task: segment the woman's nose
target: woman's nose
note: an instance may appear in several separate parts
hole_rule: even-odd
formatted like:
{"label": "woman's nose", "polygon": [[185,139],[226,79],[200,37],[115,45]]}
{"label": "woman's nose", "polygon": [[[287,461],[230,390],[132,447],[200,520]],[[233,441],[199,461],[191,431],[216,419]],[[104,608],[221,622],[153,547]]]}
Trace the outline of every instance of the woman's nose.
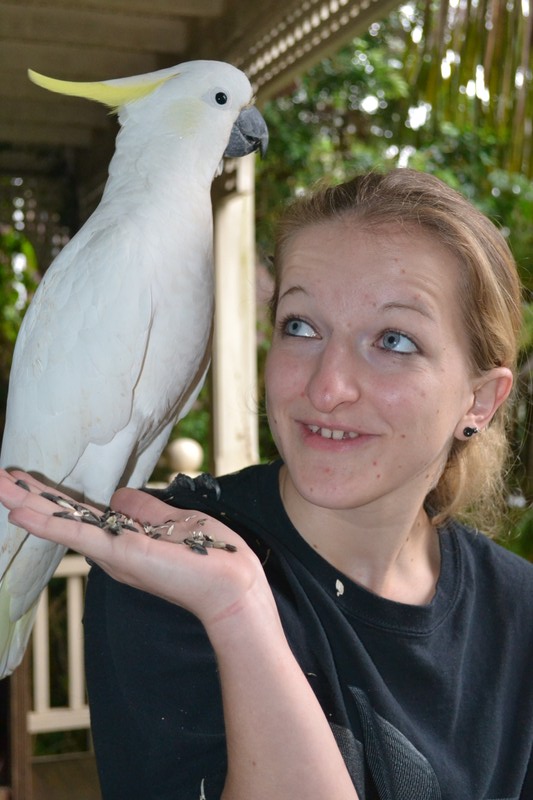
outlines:
{"label": "woman's nose", "polygon": [[314,407],[324,413],[329,413],[342,403],[354,403],[360,396],[360,377],[355,353],[350,351],[348,347],[334,344],[330,342],[317,358],[307,388],[308,395]]}

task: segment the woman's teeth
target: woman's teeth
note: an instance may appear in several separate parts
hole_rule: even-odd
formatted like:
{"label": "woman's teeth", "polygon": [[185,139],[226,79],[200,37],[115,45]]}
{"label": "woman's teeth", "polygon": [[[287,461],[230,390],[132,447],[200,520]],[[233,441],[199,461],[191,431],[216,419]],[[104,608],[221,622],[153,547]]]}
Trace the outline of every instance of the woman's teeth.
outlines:
{"label": "woman's teeth", "polygon": [[308,425],[309,430],[313,433],[318,434],[324,438],[330,439],[341,440],[345,438],[353,439],[357,438],[359,434],[352,432],[346,432],[346,431],[330,429],[313,425]]}

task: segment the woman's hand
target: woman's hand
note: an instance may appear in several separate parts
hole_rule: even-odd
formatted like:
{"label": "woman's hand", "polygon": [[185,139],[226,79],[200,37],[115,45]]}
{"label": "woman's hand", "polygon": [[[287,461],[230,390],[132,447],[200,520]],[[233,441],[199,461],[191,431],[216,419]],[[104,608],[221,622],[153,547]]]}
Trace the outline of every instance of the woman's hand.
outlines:
{"label": "woman's hand", "polygon": [[[285,638],[270,587],[257,557],[236,533],[208,515],[172,508],[142,491],[119,489],[110,501],[113,509],[128,518],[125,531],[117,535],[75,517],[67,508],[42,495],[51,489],[25,473],[0,471],[0,501],[10,509],[10,521],[36,535],[71,548],[91,559],[117,580],[156,595],[189,610],[203,622],[217,656],[222,692],[228,754],[228,772],[223,798],[235,800],[306,797],[310,800],[357,800],[356,792],[323,712]],[[237,547],[233,552],[211,546],[204,556],[180,541],[193,537],[194,531]],[[93,514],[101,516],[101,510],[87,506]]]}
{"label": "woman's hand", "polygon": [[[10,521],[37,536],[65,546],[89,558],[116,580],[151,593],[187,609],[200,618],[208,630],[220,620],[237,613],[252,592],[258,591],[274,610],[275,604],[259,561],[255,555],[235,532],[216,519],[192,510],[175,509],[144,492],[131,489],[118,489],[111,501],[111,508],[133,521],[118,535],[76,518],[54,516],[59,512],[63,514],[67,510],[40,493],[60,494],[26,473],[0,471],[0,501],[10,509]],[[183,543],[186,538],[190,541],[207,539],[208,548],[193,548]],[[218,542],[223,542],[236,549],[231,551],[212,546]],[[103,513],[99,509],[86,505],[98,517]]]}

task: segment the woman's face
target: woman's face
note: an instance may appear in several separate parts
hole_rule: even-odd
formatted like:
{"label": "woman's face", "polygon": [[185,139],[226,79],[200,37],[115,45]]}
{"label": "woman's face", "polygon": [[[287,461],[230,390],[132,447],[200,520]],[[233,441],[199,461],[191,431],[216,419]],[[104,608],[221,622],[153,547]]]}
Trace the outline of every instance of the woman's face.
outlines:
{"label": "woman's face", "polygon": [[468,362],[469,343],[459,308],[459,266],[453,254],[417,229],[386,225],[373,230],[357,228],[349,219],[307,227],[290,239],[284,256],[274,336],[266,367],[267,409],[273,437],[288,469],[290,482],[299,495],[313,504],[328,508],[348,509],[386,500],[392,503],[421,502],[441,475],[451,443],[469,421],[464,418],[474,404],[475,384]]}

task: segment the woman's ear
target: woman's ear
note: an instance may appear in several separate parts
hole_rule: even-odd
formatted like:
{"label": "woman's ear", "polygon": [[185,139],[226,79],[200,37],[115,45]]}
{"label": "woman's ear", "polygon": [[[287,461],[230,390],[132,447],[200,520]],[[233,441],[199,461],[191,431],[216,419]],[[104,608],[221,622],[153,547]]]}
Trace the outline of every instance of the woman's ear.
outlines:
{"label": "woman's ear", "polygon": [[513,374],[511,370],[505,367],[496,367],[486,372],[478,379],[474,383],[473,391],[474,399],[471,407],[461,420],[456,429],[455,434],[456,438],[464,440],[470,438],[473,432],[477,432],[487,427],[497,410],[507,399],[512,389],[513,383]]}

